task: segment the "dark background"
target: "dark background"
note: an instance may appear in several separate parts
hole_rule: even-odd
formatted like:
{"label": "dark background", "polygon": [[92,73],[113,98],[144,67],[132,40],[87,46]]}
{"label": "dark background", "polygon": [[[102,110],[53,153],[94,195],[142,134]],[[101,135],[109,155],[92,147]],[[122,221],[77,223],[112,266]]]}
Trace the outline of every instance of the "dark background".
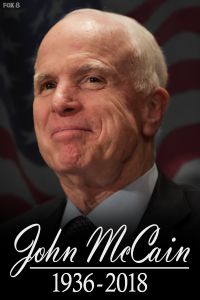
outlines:
{"label": "dark background", "polygon": [[162,126],[157,136],[157,160],[158,164],[165,174],[177,182],[200,186],[200,59],[200,1],[196,0],[161,1],[157,0],[142,0],[78,1],[56,0],[13,1],[15,8],[4,8],[2,0],[0,10],[0,156],[0,221],[3,222],[43,202],[63,195],[55,175],[46,167],[39,154],[33,128],[32,108],[33,98],[33,87],[32,82],[34,57],[38,46],[43,36],[51,26],[68,12],[76,8],[89,7],[106,10],[119,13],[133,17],[147,27],[154,35],[164,51],[169,69],[170,77],[168,87],[171,97],[171,102]]}

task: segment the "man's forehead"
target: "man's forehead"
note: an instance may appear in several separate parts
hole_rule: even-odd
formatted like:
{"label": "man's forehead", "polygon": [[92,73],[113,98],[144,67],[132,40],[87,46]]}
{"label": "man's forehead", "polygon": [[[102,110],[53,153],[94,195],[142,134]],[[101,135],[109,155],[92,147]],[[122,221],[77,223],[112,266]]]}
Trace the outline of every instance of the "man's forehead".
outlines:
{"label": "man's forehead", "polygon": [[36,65],[43,63],[46,59],[47,63],[50,58],[52,59],[57,56],[58,57],[62,57],[63,60],[72,57],[77,57],[86,56],[100,59],[103,58],[107,59],[110,61],[119,60],[122,52],[125,56],[130,49],[130,45],[127,40],[123,41],[123,35],[120,39],[119,35],[107,35],[103,33],[98,34],[90,35],[86,33],[85,35],[80,33],[79,35],[74,32],[70,32],[63,35],[56,35],[52,37],[45,39],[39,49],[36,61]]}
{"label": "man's forehead", "polygon": [[119,39],[124,38],[124,26],[114,18],[103,12],[99,11],[92,10],[88,12],[84,10],[80,12],[73,12],[65,17],[54,25],[45,36],[42,42],[42,44],[50,38],[57,38],[61,35],[68,37],[73,37],[77,39],[83,37],[86,35],[94,39],[100,37],[106,39],[106,37],[109,37],[111,43],[114,41],[110,39],[115,36],[115,39]]}
{"label": "man's forehead", "polygon": [[[70,52],[75,56],[79,55],[82,52],[89,52],[90,56],[93,52],[95,58],[100,58],[104,57],[112,64],[116,60],[118,65],[121,59],[124,55],[128,57],[126,49],[129,52],[131,46],[129,40],[125,35],[120,26],[116,26],[115,22],[106,17],[104,13],[98,11],[94,13],[82,13],[77,12],[70,14],[55,25],[45,36],[39,48],[36,60],[35,69],[38,69],[38,65],[45,63],[57,56],[58,57],[62,57],[63,60],[69,58]],[[110,22],[110,26],[107,26],[103,20],[107,18]]]}

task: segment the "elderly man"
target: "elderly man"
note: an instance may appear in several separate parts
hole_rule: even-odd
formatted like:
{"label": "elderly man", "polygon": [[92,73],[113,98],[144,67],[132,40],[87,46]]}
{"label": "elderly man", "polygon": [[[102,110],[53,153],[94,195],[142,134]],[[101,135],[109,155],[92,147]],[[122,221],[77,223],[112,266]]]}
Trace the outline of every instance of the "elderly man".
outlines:
{"label": "elderly man", "polygon": [[[190,187],[177,186],[162,175],[155,166],[154,147],[154,137],[161,124],[162,118],[168,103],[169,96],[165,88],[167,81],[167,68],[162,52],[151,33],[134,20],[121,15],[89,9],[80,9],[69,14],[51,28],[42,41],[38,51],[35,64],[34,91],[35,96],[33,106],[35,130],[41,154],[48,165],[57,175],[65,194],[64,198],[43,205],[9,224],[4,232],[9,232],[11,242],[6,249],[23,253],[33,247],[33,231],[30,237],[24,232],[24,248],[20,245],[22,234],[15,240],[15,251],[13,248],[13,242],[19,232],[28,226],[36,223],[41,225],[40,243],[46,242],[51,244],[59,229],[63,227],[64,236],[71,237],[76,232],[80,241],[85,228],[93,230],[101,226],[105,231],[112,227],[115,231],[123,225],[127,226],[128,237],[134,237],[147,226],[154,224],[160,228],[164,240],[169,248],[164,257],[169,256],[171,244],[177,240],[177,245],[190,246],[193,252],[199,243],[200,213],[200,192]],[[144,252],[149,251],[148,246],[154,246],[156,233],[144,243]],[[38,250],[36,257],[44,255],[44,250]],[[15,260],[10,260],[10,269]],[[68,243],[69,239],[65,239],[65,248]],[[158,246],[152,253],[159,252]]]}
{"label": "elderly man", "polygon": [[157,168],[154,162],[154,137],[161,123],[163,115],[168,103],[169,96],[165,88],[167,81],[167,69],[163,55],[153,36],[143,27],[134,20],[120,15],[88,9],[80,9],[69,14],[50,29],[40,45],[36,60],[34,81],[35,97],[33,106],[35,129],[40,151],[44,159],[57,175],[68,200],[60,203],[62,207],[58,223],[62,226],[78,215],[87,215],[88,219],[96,226],[111,227],[118,227],[122,224],[126,224],[129,231],[134,232],[140,224],[145,224],[150,221],[165,226],[174,226],[185,218],[190,213],[191,205],[187,202],[195,197],[194,192],[190,193],[168,181],[158,174]]}
{"label": "elderly man", "polygon": [[[151,33],[134,20],[124,16],[92,9],[80,9],[70,13],[51,28],[42,41],[38,51],[35,64],[33,109],[35,129],[41,155],[49,166],[57,175],[66,196],[62,199],[43,205],[20,220],[22,225],[39,222],[45,230],[55,234],[60,227],[68,230],[67,226],[78,220],[82,228],[85,221],[90,223],[93,229],[102,226],[105,230],[109,228],[117,229],[123,224],[127,225],[127,231],[132,234],[152,223],[158,224],[161,228],[180,233],[187,236],[195,236],[194,230],[199,222],[200,203],[198,190],[178,186],[165,178],[156,168],[154,153],[154,137],[161,124],[162,118],[168,103],[169,95],[165,88],[167,81],[167,68],[162,52]],[[78,217],[87,216],[84,221]]]}
{"label": "elderly man", "polygon": [[111,226],[126,223],[134,229],[140,221],[147,207],[157,179],[157,170],[154,164],[154,137],[159,126],[168,101],[168,94],[164,87],[167,81],[167,74],[166,67],[162,53],[151,34],[135,21],[126,17],[88,9],[73,12],[56,24],[47,34],[40,45],[36,60],[34,82],[35,89],[34,110],[34,120],[36,133],[41,154],[47,163],[56,173],[68,200],[62,222],[64,224],[72,212],[86,215],[97,225]]}

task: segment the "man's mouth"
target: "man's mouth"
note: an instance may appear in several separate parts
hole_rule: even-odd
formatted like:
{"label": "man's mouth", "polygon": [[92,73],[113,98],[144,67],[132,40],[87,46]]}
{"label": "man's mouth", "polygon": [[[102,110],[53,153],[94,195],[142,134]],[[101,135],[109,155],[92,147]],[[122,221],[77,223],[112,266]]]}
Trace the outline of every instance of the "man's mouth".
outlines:
{"label": "man's mouth", "polygon": [[75,126],[69,125],[71,126],[66,126],[56,127],[56,128],[52,130],[51,136],[53,136],[59,134],[66,133],[83,131],[84,132],[93,132],[88,128],[79,126]]}

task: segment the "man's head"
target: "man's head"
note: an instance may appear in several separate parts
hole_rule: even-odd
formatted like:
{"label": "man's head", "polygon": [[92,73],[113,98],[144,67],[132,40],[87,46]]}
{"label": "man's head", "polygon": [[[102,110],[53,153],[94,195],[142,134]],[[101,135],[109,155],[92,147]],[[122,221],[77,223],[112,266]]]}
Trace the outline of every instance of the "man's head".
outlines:
{"label": "man's head", "polygon": [[97,180],[99,185],[106,185],[109,177],[113,181],[131,176],[136,178],[146,171],[153,163],[153,142],[155,134],[160,125],[167,103],[168,97],[165,87],[167,80],[167,72],[163,56],[152,35],[135,21],[124,16],[88,9],[83,9],[72,12],[54,26],[50,30],[44,38],[39,48],[35,66],[35,85],[34,118],[35,128],[41,154],[47,163],[59,176],[78,175],[84,177],[88,183]]}

